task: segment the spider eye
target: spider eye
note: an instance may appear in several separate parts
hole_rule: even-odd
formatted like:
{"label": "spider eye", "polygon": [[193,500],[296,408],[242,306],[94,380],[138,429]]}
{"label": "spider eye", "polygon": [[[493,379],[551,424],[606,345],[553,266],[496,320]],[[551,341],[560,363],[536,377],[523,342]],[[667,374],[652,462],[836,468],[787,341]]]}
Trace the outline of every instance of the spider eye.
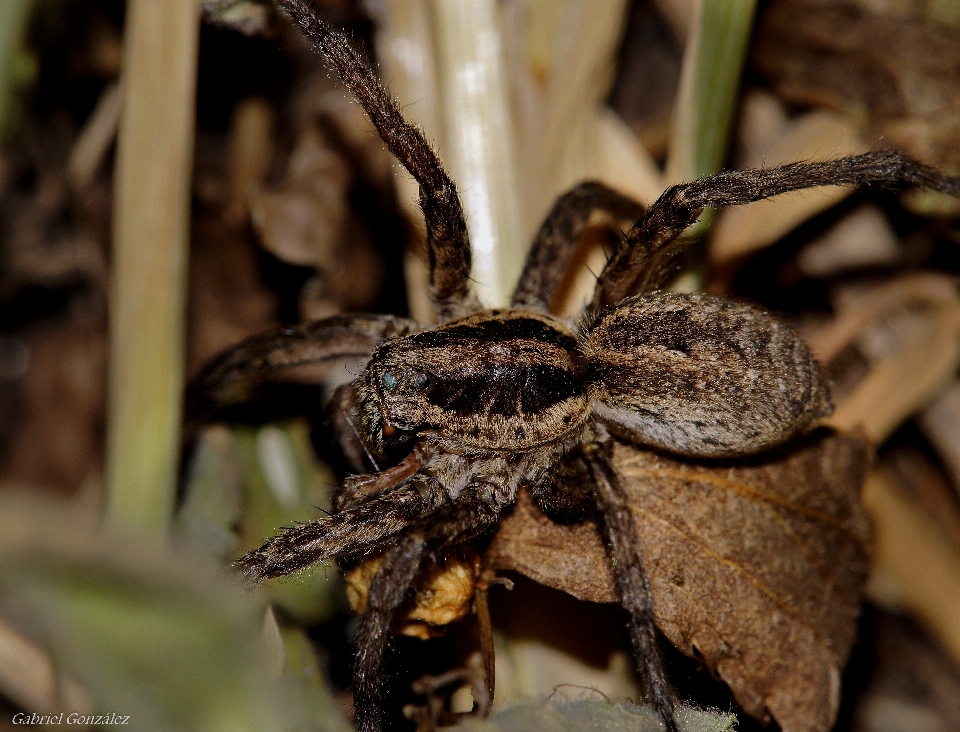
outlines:
{"label": "spider eye", "polygon": [[398,384],[398,380],[392,372],[386,371],[388,372],[384,372],[381,378],[381,382],[384,389],[389,390],[395,390]]}
{"label": "spider eye", "polygon": [[411,382],[414,387],[418,389],[426,389],[430,384],[430,377],[424,373],[417,373],[412,376]]}

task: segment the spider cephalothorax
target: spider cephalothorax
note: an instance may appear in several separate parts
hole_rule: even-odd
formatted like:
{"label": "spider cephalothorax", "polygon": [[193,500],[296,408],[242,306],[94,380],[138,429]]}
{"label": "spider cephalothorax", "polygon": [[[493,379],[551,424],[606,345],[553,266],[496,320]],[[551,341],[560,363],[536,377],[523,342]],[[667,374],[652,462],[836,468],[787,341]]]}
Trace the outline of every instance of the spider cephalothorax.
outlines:
{"label": "spider cephalothorax", "polygon": [[[214,360],[191,387],[188,407],[195,420],[205,419],[290,367],[360,357],[368,363],[355,381],[336,390],[329,407],[342,449],[359,473],[347,479],[335,498],[337,513],[284,531],[238,561],[237,566],[252,581],[291,573],[328,557],[355,559],[385,551],[370,588],[359,632],[354,694],[358,726],[365,732],[382,727],[383,656],[389,628],[426,556],[489,531],[524,488],[548,514],[568,517],[594,512],[602,527],[638,665],[653,704],[668,731],[675,730],[671,691],[657,649],[650,593],[637,550],[636,531],[624,491],[610,457],[614,439],[693,457],[731,457],[754,453],[786,441],[830,412],[830,400],[817,366],[802,342],[775,318],[751,306],[708,295],[685,295],[656,291],[664,270],[659,261],[703,209],[748,203],[784,192],[821,185],[914,184],[958,194],[958,181],[889,151],[824,162],[722,173],[668,189],[648,211],[600,183],[584,183],[559,198],[537,236],[509,310],[481,310],[469,291],[470,245],[457,191],[420,131],[410,125],[347,40],[324,24],[306,0],[278,0],[364,107],[389,149],[419,182],[431,271],[431,294],[442,323],[434,329],[388,315],[340,316],[251,338]],[[599,210],[618,220],[635,220],[599,277],[593,300],[578,323],[569,325],[549,314],[549,305],[592,212]]]}

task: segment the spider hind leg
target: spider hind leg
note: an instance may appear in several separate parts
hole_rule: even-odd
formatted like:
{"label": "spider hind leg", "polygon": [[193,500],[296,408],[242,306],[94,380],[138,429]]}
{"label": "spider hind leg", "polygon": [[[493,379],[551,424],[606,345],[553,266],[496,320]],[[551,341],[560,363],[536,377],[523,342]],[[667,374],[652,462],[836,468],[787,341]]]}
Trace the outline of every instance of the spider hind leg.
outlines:
{"label": "spider hind leg", "polygon": [[500,508],[483,499],[478,492],[471,491],[455,503],[446,505],[414,524],[388,551],[371,584],[366,608],[360,624],[357,640],[358,655],[355,668],[354,702],[358,732],[378,732],[382,729],[384,694],[386,686],[384,663],[391,624],[408,595],[418,571],[427,553],[465,542],[492,527],[499,517]]}
{"label": "spider hind leg", "polygon": [[412,534],[400,539],[387,553],[370,586],[366,609],[361,619],[357,637],[357,653],[354,677],[354,707],[358,732],[379,732],[383,725],[384,692],[386,685],[384,670],[384,658],[389,638],[390,626],[399,608],[408,594],[421,563],[426,547],[422,537]]}
{"label": "spider hind leg", "polygon": [[538,231],[512,299],[512,305],[548,312],[552,301],[573,256],[580,238],[597,214],[604,214],[603,225],[614,231],[620,221],[634,222],[642,216],[645,208],[640,203],[599,182],[589,181],[579,184],[557,199]]}
{"label": "spider hind leg", "polygon": [[300,28],[329,66],[340,78],[361,104],[388,148],[420,185],[420,203],[425,219],[430,270],[431,293],[441,320],[447,320],[480,308],[469,290],[469,277],[471,266],[471,249],[461,202],[455,186],[421,131],[405,119],[396,103],[377,79],[370,67],[342,33],[336,32],[321,18],[310,0],[276,0],[278,4]]}
{"label": "spider hind leg", "polygon": [[960,196],[960,178],[947,176],[896,151],[891,149],[820,162],[794,163],[767,169],[726,171],[669,187],[628,233],[626,241],[610,260],[599,278],[592,304],[593,310],[614,303],[626,297],[658,286],[657,277],[662,256],[697,219],[703,210],[748,204],[787,192],[822,186],[873,186],[890,188],[912,186],[927,188],[954,196]]}
{"label": "spider hind leg", "polygon": [[653,600],[648,580],[640,559],[635,524],[620,479],[603,446],[597,443],[590,443],[584,447],[584,456],[593,479],[594,493],[601,519],[601,525],[613,568],[621,604],[629,616],[628,629],[638,670],[644,682],[650,702],[664,726],[665,732],[678,732],[674,714],[673,693],[658,646],[658,638],[653,616]]}

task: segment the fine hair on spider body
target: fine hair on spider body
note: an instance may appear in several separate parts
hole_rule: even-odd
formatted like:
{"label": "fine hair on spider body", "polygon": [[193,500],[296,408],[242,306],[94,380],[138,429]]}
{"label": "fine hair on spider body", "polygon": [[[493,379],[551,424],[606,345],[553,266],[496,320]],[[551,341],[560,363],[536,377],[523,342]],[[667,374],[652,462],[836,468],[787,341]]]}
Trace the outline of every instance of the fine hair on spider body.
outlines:
{"label": "fine hair on spider body", "polygon": [[[358,378],[334,391],[330,407],[340,447],[359,474],[348,478],[335,497],[336,513],[285,530],[236,562],[237,569],[252,582],[289,574],[328,558],[355,560],[383,551],[358,631],[353,699],[360,732],[375,732],[383,727],[384,657],[391,625],[426,557],[490,532],[524,489],[546,514],[563,517],[596,515],[606,542],[637,665],[651,704],[668,732],[675,732],[674,698],[658,649],[651,594],[637,548],[637,530],[611,452],[614,439],[690,457],[738,457],[769,449],[814,426],[833,409],[820,369],[801,340],[772,316],[752,306],[713,296],[661,292],[664,254],[705,209],[744,204],[789,191],[824,185],[924,186],[957,196],[960,182],[890,150],[823,162],[792,164],[765,170],[728,171],[671,187],[648,209],[597,182],[584,182],[558,199],[538,232],[509,309],[482,309],[468,288],[472,249],[457,189],[420,131],[404,119],[396,104],[346,38],[321,20],[309,0],[276,0],[365,109],[387,147],[418,182],[427,235],[431,293],[441,324],[433,328],[391,315],[345,315],[254,336],[214,359],[188,389],[188,413],[195,422],[207,421],[225,407],[244,400],[252,388],[293,367],[360,357],[368,360]],[[573,326],[549,314],[549,306],[593,211],[635,220],[600,274],[591,303]]]}

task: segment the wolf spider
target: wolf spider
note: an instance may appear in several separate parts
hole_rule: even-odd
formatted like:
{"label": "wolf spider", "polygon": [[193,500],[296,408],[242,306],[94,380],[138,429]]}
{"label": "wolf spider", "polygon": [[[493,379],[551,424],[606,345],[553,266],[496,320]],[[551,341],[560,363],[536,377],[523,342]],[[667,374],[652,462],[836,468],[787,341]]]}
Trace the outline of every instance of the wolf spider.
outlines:
{"label": "wolf spider", "polygon": [[[330,407],[340,446],[358,474],[347,478],[335,498],[336,513],[288,529],[237,561],[236,566],[252,582],[292,573],[327,558],[356,559],[385,550],[358,630],[354,696],[358,729],[373,732],[382,727],[383,663],[389,628],[423,562],[439,551],[489,533],[523,487],[547,514],[569,518],[594,513],[602,527],[639,672],[666,731],[675,732],[672,693],[657,646],[650,591],[637,549],[637,531],[610,452],[613,439],[693,457],[738,457],[770,448],[809,428],[833,409],[821,373],[805,345],[774,317],[752,306],[702,294],[687,295],[655,290],[663,282],[665,254],[704,209],[745,204],[789,191],[823,185],[919,185],[958,195],[959,182],[889,150],[824,162],[791,164],[771,169],[724,172],[670,188],[648,209],[597,182],[582,183],[558,199],[538,233],[509,309],[483,309],[469,290],[471,250],[458,191],[420,131],[405,120],[394,101],[346,38],[322,21],[308,0],[278,0],[366,111],[390,151],[418,182],[427,235],[431,294],[441,324],[433,328],[391,315],[344,315],[252,337],[216,358],[189,388],[188,409],[195,419],[208,419],[224,406],[244,400],[252,387],[276,378],[283,369],[352,357],[369,359],[357,379],[335,390]],[[635,220],[600,274],[591,303],[575,324],[549,314],[549,305],[593,212]]]}

